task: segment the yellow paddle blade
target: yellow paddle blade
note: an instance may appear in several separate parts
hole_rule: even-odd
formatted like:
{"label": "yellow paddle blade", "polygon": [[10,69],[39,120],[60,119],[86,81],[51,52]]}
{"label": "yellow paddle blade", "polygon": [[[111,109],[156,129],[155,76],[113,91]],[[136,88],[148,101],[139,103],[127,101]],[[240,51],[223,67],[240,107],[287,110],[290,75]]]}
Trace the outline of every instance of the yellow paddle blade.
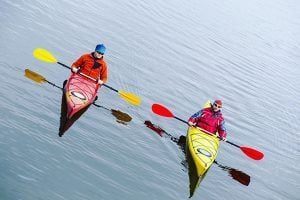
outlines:
{"label": "yellow paddle blade", "polygon": [[46,79],[42,76],[39,74],[28,69],[25,69],[25,75],[24,73],[25,77],[26,77],[40,84],[46,81]]}
{"label": "yellow paddle blade", "polygon": [[124,91],[121,90],[119,91],[118,92],[121,98],[125,100],[127,102],[133,105],[136,105],[137,106],[141,104],[141,100],[140,97],[137,96],[131,93]]}
{"label": "yellow paddle blade", "polygon": [[53,63],[57,63],[57,59],[48,51],[46,49],[40,48],[36,48],[35,50],[34,48],[33,55],[33,56],[37,59],[41,60],[45,62]]}
{"label": "yellow paddle blade", "polygon": [[203,108],[207,108],[211,107],[211,103],[210,100],[207,100],[203,107]]}

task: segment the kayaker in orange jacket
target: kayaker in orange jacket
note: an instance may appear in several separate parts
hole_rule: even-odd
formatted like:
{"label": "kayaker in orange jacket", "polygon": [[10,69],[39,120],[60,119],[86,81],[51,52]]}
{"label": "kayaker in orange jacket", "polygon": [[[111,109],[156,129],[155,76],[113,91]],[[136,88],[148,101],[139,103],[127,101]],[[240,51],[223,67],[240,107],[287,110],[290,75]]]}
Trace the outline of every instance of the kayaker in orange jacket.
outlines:
{"label": "kayaker in orange jacket", "polygon": [[71,70],[74,74],[79,72],[84,74],[92,78],[97,80],[100,85],[107,82],[108,78],[108,74],[107,65],[104,59],[104,54],[106,50],[106,47],[102,44],[98,44],[96,47],[94,52],[88,53],[83,55],[72,64]]}
{"label": "kayaker in orange jacket", "polygon": [[222,105],[222,101],[220,100],[215,100],[213,104],[212,104],[210,108],[205,108],[197,112],[189,118],[188,123],[191,126],[197,126],[203,129],[209,133],[217,134],[218,132],[219,137],[223,139],[221,140],[226,140],[226,134],[227,136],[226,130],[224,124],[225,122],[223,116],[221,112]]}

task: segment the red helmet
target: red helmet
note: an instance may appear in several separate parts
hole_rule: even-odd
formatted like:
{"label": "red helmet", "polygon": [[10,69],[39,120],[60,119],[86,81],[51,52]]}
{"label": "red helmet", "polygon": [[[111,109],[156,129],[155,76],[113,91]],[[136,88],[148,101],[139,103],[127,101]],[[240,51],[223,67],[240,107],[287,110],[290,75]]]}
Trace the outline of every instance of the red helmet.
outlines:
{"label": "red helmet", "polygon": [[214,103],[215,104],[219,105],[218,106],[222,107],[222,101],[220,100],[215,100]]}

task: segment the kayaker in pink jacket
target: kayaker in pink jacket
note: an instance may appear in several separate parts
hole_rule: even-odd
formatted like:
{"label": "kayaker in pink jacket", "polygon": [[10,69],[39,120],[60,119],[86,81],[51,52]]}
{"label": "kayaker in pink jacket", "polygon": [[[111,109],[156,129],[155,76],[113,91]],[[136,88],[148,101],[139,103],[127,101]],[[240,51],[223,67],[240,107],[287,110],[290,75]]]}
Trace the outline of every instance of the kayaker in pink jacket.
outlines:
{"label": "kayaker in pink jacket", "polygon": [[221,112],[222,105],[222,101],[220,100],[215,100],[213,104],[212,104],[210,108],[205,108],[197,112],[189,118],[188,123],[191,126],[197,126],[203,129],[209,133],[218,134],[221,139],[222,137],[222,140],[226,140],[226,134],[227,136],[226,130],[224,126],[225,121]]}

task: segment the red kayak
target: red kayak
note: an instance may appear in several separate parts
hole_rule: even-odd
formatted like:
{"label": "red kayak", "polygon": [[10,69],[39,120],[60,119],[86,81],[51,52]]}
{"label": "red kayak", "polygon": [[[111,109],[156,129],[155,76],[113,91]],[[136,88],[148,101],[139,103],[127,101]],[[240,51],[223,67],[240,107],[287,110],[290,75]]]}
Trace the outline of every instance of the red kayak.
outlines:
{"label": "red kayak", "polygon": [[82,115],[95,100],[97,96],[97,93],[100,85],[96,83],[96,80],[92,79],[85,75],[81,74],[72,73],[65,86],[64,87],[64,92],[62,98],[61,115],[61,119],[59,132],[59,136],[62,136],[75,121]]}

